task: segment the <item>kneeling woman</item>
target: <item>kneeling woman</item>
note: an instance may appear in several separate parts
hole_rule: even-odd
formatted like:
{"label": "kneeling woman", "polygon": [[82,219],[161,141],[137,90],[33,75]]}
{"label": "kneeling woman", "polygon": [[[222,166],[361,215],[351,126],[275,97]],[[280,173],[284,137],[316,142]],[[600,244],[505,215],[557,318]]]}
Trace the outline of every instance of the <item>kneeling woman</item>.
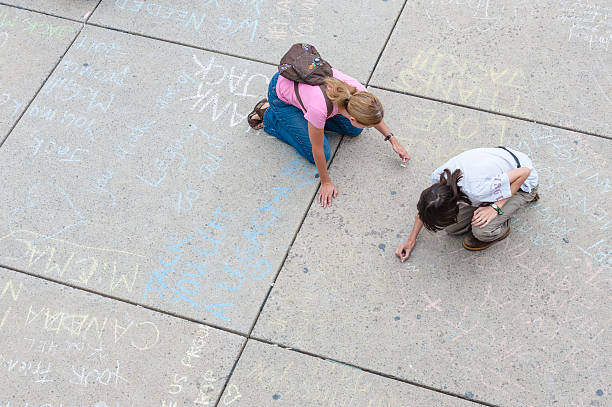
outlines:
{"label": "kneeling woman", "polygon": [[417,237],[423,226],[434,232],[444,229],[453,236],[470,232],[463,241],[463,246],[469,250],[483,250],[508,236],[510,232],[510,218],[516,211],[530,202],[540,199],[537,193],[538,176],[530,159],[523,153],[501,147],[496,148],[480,148],[466,151],[451,159],[432,173],[432,185],[423,191],[417,204],[418,211],[412,231],[407,241],[397,247],[396,254],[402,262],[408,258],[415,244]]}
{"label": "kneeling woman", "polygon": [[[333,68],[333,78],[328,78],[322,87],[299,83],[297,97],[294,88],[294,82],[276,73],[269,84],[268,99],[260,101],[249,116],[249,124],[256,129],[260,128],[295,148],[300,155],[316,165],[321,181],[321,185],[318,201],[323,207],[331,206],[332,198],[337,197],[337,190],[331,181],[326,165],[331,155],[329,140],[324,136],[324,130],[335,132],[351,136],[358,136],[364,128],[374,127],[391,143],[394,150],[405,163],[411,158],[393,135],[383,120],[383,108],[379,99],[368,91],[355,79]],[[323,96],[324,88],[327,97]]]}

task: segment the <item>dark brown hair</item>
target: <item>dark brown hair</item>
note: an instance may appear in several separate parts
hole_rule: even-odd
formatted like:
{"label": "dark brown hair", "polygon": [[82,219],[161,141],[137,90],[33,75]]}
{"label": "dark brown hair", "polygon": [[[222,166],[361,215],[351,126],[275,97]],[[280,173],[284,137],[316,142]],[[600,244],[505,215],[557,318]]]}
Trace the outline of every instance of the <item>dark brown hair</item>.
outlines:
{"label": "dark brown hair", "polygon": [[459,211],[458,202],[464,202],[471,205],[470,200],[457,184],[462,177],[462,173],[460,169],[456,169],[451,175],[450,169],[445,169],[440,175],[439,181],[423,191],[417,204],[417,208],[419,217],[427,229],[434,232],[441,230],[457,222],[457,216]]}

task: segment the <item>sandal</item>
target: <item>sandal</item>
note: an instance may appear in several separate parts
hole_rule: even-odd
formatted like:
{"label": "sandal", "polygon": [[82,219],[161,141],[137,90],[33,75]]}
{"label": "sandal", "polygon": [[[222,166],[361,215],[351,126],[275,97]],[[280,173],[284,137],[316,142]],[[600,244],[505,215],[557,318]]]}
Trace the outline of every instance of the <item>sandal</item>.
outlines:
{"label": "sandal", "polygon": [[[250,126],[254,129],[260,129],[263,122],[263,116],[265,112],[265,109],[262,111],[261,107],[268,103],[267,99],[265,98],[257,102],[257,103],[251,113],[247,116],[247,120]],[[254,118],[257,116],[259,118]]]}

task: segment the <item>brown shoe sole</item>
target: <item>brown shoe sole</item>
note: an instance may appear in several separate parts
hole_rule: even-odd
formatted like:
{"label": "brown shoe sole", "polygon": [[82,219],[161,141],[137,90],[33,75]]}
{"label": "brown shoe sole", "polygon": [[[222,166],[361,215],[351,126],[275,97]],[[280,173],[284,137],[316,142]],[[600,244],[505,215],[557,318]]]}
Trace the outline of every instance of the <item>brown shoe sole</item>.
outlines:
{"label": "brown shoe sole", "polygon": [[486,249],[493,245],[493,244],[502,240],[506,238],[510,233],[510,227],[508,227],[508,229],[506,233],[497,239],[490,242],[486,245],[480,247],[474,248],[476,247],[467,246],[464,240],[462,243],[463,247],[468,250],[471,251],[481,251]]}

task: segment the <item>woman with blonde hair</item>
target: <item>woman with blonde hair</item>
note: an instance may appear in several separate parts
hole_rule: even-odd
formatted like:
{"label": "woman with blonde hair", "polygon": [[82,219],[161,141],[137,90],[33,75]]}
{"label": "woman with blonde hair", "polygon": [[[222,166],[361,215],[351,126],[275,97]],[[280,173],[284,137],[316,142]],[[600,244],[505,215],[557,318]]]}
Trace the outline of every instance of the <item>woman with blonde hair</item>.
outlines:
{"label": "woman with blonde hair", "polygon": [[260,101],[248,117],[249,124],[255,129],[263,128],[263,130],[295,148],[300,155],[316,165],[321,181],[321,186],[318,199],[323,208],[331,205],[332,201],[337,195],[337,190],[329,176],[326,165],[331,155],[329,140],[324,134],[324,130],[352,136],[358,136],[364,128],[374,127],[383,135],[385,141],[390,141],[393,149],[404,163],[411,158],[384,122],[384,111],[380,100],[355,79],[333,68],[333,76],[326,79],[324,85],[318,86],[294,82],[276,73],[269,84],[268,98]]}

